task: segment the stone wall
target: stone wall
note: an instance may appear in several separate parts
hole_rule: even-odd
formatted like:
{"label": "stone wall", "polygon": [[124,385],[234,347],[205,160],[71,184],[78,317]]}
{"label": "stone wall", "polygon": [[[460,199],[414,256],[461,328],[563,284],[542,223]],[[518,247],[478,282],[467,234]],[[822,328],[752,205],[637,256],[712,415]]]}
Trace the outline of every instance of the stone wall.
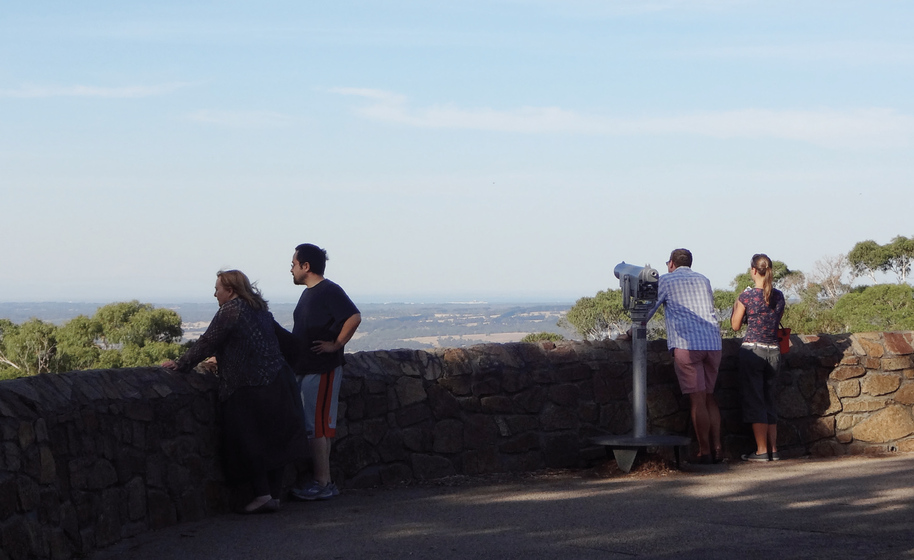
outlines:
{"label": "stone wall", "polygon": [[228,495],[218,466],[215,412],[215,379],[197,374],[183,376],[158,368],[137,368],[127,370],[87,371],[45,375],[0,382],[0,548],[0,560],[27,558],[72,558],[148,530],[227,511]]}
{"label": "stone wall", "polygon": [[[0,382],[0,560],[26,558],[69,558],[147,530],[228,511],[231,497],[223,484],[218,461],[215,378],[200,374],[183,375],[156,368],[75,372]],[[605,450],[588,444],[588,437],[604,433],[623,434],[632,430],[630,343],[604,342],[483,345],[463,349],[378,351],[349,355],[340,404],[338,432],[332,456],[333,478],[343,487],[367,486],[454,475],[585,466],[605,456]],[[780,379],[780,443],[785,455],[824,455],[914,450],[914,374],[912,333],[868,333],[836,336],[794,336]],[[689,434],[688,400],[679,393],[664,341],[648,343],[648,410],[650,434]],[[751,435],[739,417],[737,340],[726,340],[717,394],[722,407],[725,451],[733,458],[751,448]]]}

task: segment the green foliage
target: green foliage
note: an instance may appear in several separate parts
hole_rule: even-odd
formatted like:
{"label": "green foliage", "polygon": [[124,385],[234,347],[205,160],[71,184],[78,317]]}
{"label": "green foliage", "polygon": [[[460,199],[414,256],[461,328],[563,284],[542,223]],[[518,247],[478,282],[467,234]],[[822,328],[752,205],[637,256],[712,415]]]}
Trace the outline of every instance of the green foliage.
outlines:
{"label": "green foliage", "polygon": [[855,275],[860,276],[867,276],[876,283],[876,272],[895,272],[899,283],[905,283],[910,275],[912,264],[914,264],[914,239],[899,235],[895,237],[886,245],[880,245],[871,239],[856,244],[847,256]]}
{"label": "green foliage", "polygon": [[847,256],[847,258],[855,276],[867,276],[874,282],[876,282],[876,273],[884,271],[888,269],[888,252],[880,245],[871,239],[856,243]]}
{"label": "green foliage", "polygon": [[[565,318],[559,322],[559,326],[573,330],[585,340],[598,340],[612,337],[628,330],[631,325],[631,319],[628,311],[624,309],[621,289],[600,291],[593,297],[581,297],[568,312]],[[663,314],[661,309],[652,319],[648,326],[648,337],[652,339],[662,338],[666,334],[662,325]]]}
{"label": "green foliage", "polygon": [[560,325],[573,330],[585,340],[596,340],[609,337],[614,331],[626,331],[630,322],[628,313],[623,306],[621,289],[600,291],[593,297],[585,297],[578,299],[574,306],[570,309]]}
{"label": "green foliage", "polygon": [[92,318],[80,315],[60,327],[34,318],[18,326],[5,319],[0,319],[0,379],[47,373],[55,373],[83,369],[101,369],[155,365],[167,359],[173,359],[183,354],[183,347],[176,342],[183,336],[180,316],[172,310],[155,308],[151,305],[133,301],[102,306]]}
{"label": "green foliage", "polygon": [[906,284],[895,285],[881,284],[882,285],[869,286],[843,296],[835,305],[833,310],[834,318],[839,323],[841,332],[891,331],[898,330],[914,330],[914,288]]}
{"label": "green foliage", "polygon": [[101,339],[106,347],[118,344],[142,346],[149,342],[176,342],[182,335],[180,316],[172,310],[156,308],[149,304],[142,304],[134,299],[133,301],[109,304],[99,309],[93,318],[100,324],[102,334]]}
{"label": "green foliage", "polygon": [[522,338],[520,342],[530,343],[534,342],[547,341],[556,342],[565,340],[564,336],[556,333],[544,332],[537,333],[531,333]]}
{"label": "green foliage", "polygon": [[887,269],[895,273],[899,283],[905,283],[911,271],[912,263],[914,263],[914,238],[909,238],[902,236],[897,236],[885,247],[888,258],[886,263]]}

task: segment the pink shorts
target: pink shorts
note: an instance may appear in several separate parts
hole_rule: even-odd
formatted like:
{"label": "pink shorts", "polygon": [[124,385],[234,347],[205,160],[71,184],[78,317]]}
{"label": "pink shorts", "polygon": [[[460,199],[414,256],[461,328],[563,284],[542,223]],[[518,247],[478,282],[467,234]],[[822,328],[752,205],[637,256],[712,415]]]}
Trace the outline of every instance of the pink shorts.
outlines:
{"label": "pink shorts", "polygon": [[717,378],[722,352],[718,350],[690,350],[675,348],[673,354],[674,368],[683,394],[702,393],[708,394],[713,393]]}

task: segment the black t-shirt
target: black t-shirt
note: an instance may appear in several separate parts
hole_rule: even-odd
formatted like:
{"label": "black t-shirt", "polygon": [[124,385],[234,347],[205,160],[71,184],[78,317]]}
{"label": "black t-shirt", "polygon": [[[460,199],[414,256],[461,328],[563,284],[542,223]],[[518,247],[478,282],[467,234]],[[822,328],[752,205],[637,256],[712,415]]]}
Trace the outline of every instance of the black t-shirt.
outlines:
{"label": "black t-shirt", "polygon": [[340,349],[337,353],[315,353],[311,349],[315,341],[336,341],[345,321],[354,315],[360,313],[358,309],[341,287],[331,281],[324,279],[313,287],[305,289],[293,313],[294,323],[292,332],[297,347],[293,367],[297,374],[321,374],[328,373],[337,367],[344,364],[344,349]]}

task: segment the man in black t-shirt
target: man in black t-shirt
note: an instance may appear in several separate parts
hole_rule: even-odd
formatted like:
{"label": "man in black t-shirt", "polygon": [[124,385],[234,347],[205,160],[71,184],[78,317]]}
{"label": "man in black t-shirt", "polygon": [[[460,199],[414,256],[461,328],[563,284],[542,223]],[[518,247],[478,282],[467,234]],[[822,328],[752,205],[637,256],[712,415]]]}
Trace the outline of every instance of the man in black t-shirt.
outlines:
{"label": "man in black t-shirt", "polygon": [[292,260],[292,273],[295,284],[306,287],[293,314],[294,324],[291,334],[284,330],[279,334],[287,357],[299,380],[304,408],[307,433],[310,439],[315,480],[302,488],[293,489],[292,496],[302,500],[326,500],[340,493],[331,480],[329,461],[331,441],[335,434],[338,399],[344,362],[344,346],[353,336],[361,321],[360,311],[340,287],[323,276],[327,259],[326,251],[312,244],[303,244],[296,247]]}

